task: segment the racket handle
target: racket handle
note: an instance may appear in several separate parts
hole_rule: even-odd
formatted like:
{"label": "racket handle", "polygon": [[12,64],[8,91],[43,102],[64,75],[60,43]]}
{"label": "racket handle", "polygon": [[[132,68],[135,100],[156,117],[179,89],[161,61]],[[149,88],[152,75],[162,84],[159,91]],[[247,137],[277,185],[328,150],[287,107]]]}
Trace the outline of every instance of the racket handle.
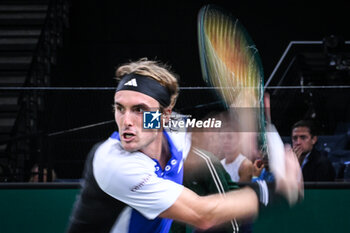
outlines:
{"label": "racket handle", "polygon": [[265,92],[264,94],[264,98],[265,114],[267,122],[267,123],[271,124],[271,118],[270,103],[270,97],[269,93]]}

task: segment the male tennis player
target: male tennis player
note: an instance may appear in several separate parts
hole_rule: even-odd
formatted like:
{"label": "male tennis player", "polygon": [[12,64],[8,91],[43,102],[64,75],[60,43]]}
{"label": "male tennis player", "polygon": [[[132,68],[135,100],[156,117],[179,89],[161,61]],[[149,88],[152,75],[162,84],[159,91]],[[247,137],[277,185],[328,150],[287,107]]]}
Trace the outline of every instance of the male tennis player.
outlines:
{"label": "male tennis player", "polygon": [[[202,229],[206,229],[214,225],[229,221],[234,218],[240,219],[254,216],[258,213],[259,201],[267,205],[269,200],[268,190],[266,184],[260,182],[260,187],[256,190],[249,188],[227,193],[225,197],[219,195],[199,196],[182,185],[183,173],[183,163],[190,148],[190,137],[186,132],[171,133],[164,130],[148,129],[143,129],[143,112],[152,110],[154,119],[160,116],[162,121],[166,121],[175,104],[178,93],[178,84],[174,75],[162,64],[141,58],[141,60],[123,65],[117,69],[116,74],[120,80],[114,97],[115,107],[115,119],[119,130],[104,142],[94,147],[90,153],[86,162],[83,188],[73,211],[68,231],[69,233],[78,232],[113,232],[124,233],[128,232],[149,233],[168,232],[173,220],[181,221]],[[297,179],[300,169],[297,161],[290,150],[286,153],[286,173],[277,179],[276,190],[295,200],[295,194],[299,192],[300,187]]]}

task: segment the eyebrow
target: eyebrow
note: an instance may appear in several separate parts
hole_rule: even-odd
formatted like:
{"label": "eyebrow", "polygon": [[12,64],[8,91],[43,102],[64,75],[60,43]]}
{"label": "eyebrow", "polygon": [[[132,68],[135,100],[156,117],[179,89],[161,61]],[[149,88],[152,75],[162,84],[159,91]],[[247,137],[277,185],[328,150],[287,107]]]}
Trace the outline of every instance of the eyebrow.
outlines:
{"label": "eyebrow", "polygon": [[296,135],[292,136],[293,139],[298,138],[303,138],[308,136],[306,135],[302,134],[304,135]]}
{"label": "eyebrow", "polygon": [[[141,104],[137,104],[130,107],[133,108],[142,108],[148,110],[152,108],[148,105],[144,103],[139,103]],[[124,105],[120,104],[122,103],[117,102],[113,103],[118,106],[124,107]]]}
{"label": "eyebrow", "polygon": [[147,110],[149,110],[151,108],[147,105],[142,103],[142,104],[133,105],[132,108],[141,108]]}

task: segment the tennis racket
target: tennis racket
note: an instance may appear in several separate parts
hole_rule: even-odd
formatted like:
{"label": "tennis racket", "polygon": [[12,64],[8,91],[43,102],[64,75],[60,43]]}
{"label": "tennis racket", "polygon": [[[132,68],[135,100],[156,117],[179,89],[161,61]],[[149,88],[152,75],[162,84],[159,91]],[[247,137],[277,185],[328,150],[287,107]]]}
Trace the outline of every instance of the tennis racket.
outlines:
{"label": "tennis racket", "polygon": [[[251,157],[248,155],[254,153],[254,147],[259,147],[261,152],[266,153],[265,119],[264,114],[264,95],[263,84],[264,78],[262,65],[258,50],[246,30],[236,17],[229,12],[215,5],[207,5],[201,8],[198,17],[198,37],[200,60],[203,78],[207,85],[214,87],[219,98],[226,109],[230,109],[234,111],[237,117],[240,131],[244,133],[241,142],[245,143],[242,148],[246,156]],[[249,141],[252,145],[246,145]]]}
{"label": "tennis racket", "polygon": [[[245,125],[252,127],[246,136],[240,141],[243,154],[246,155],[254,150],[254,146],[259,145],[261,151],[264,157],[268,154],[269,166],[277,182],[281,182],[288,185],[282,190],[290,204],[294,204],[303,193],[303,189],[302,174],[294,155],[290,148],[285,149],[282,141],[275,127],[271,123],[271,116],[269,110],[270,103],[268,94],[264,98],[263,81],[263,72],[262,65],[258,51],[252,40],[243,26],[232,14],[218,7],[211,5],[207,5],[200,10],[198,21],[198,30],[199,50],[203,77],[207,84],[217,88],[217,92],[226,108],[231,109],[236,112],[238,119],[238,125],[245,131]],[[264,107],[264,100],[266,105],[266,116],[267,122],[265,122]],[[255,109],[252,111],[242,111],[241,108]],[[256,145],[249,142],[254,141],[254,137],[258,138]],[[286,166],[286,162],[292,167]]]}

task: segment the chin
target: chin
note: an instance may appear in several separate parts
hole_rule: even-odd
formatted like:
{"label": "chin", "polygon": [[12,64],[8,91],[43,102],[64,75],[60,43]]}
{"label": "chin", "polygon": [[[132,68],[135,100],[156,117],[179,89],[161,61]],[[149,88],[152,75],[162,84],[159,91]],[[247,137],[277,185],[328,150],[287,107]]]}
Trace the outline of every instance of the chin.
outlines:
{"label": "chin", "polygon": [[129,144],[123,143],[122,142],[122,146],[124,150],[130,152],[134,152],[138,150],[138,148],[136,148],[136,147]]}

